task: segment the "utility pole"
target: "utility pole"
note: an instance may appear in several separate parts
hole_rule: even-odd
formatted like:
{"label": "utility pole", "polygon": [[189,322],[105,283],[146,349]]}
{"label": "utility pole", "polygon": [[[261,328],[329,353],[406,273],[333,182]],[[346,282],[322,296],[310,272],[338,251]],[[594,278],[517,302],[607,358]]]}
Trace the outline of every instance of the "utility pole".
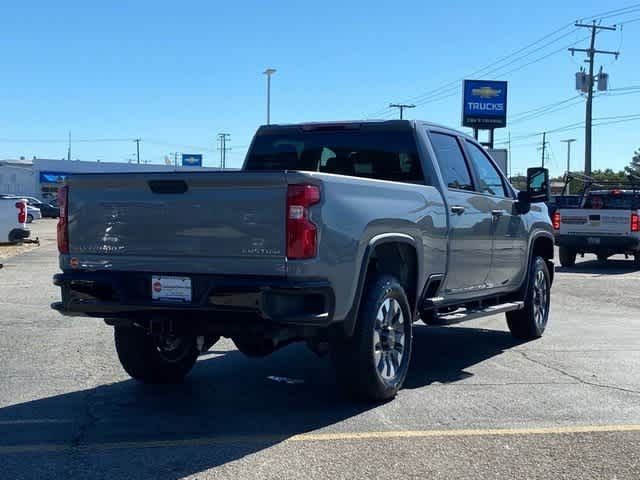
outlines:
{"label": "utility pole", "polygon": [[507,175],[510,180],[511,177],[511,161],[512,163],[511,154],[511,141],[510,128],[508,131],[508,145],[507,166]]}
{"label": "utility pole", "polygon": [[400,112],[400,118],[402,121],[403,117],[403,112],[405,108],[415,108],[415,104],[389,104],[389,108],[398,108]]}
{"label": "utility pole", "polygon": [[546,167],[545,166],[545,162],[546,144],[547,146],[546,137],[546,132],[543,132],[542,145],[541,149],[542,151],[542,168]]}
{"label": "utility pole", "polygon": [[226,146],[228,140],[230,140],[230,133],[219,133],[217,137],[219,142],[219,146],[218,149],[221,155],[220,158],[220,166],[222,169],[226,168],[226,152],[232,148]]}
{"label": "utility pole", "polygon": [[137,161],[138,164],[140,164],[140,151],[139,147],[141,139],[139,138],[138,138],[134,140],[136,143]]}
{"label": "utility pole", "polygon": [[271,124],[270,123],[270,114],[271,92],[271,77],[276,71],[277,70],[272,68],[268,68],[262,73],[267,76],[267,125]]}
{"label": "utility pole", "polygon": [[68,137],[68,149],[67,160],[70,161],[71,159],[71,133],[69,130]]}
{"label": "utility pole", "polygon": [[587,83],[587,96],[586,107],[585,130],[585,175],[590,177],[592,170],[592,107],[594,79],[594,66],[595,54],[600,54],[613,55],[617,58],[620,55],[618,51],[595,50],[595,39],[597,30],[607,30],[614,31],[618,28],[615,26],[596,25],[595,19],[591,24],[583,24],[578,22],[574,23],[576,27],[587,28],[591,29],[590,45],[589,49],[568,48],[573,56],[576,52],[583,52],[587,54],[587,59],[584,61],[589,64],[589,71],[586,79]]}

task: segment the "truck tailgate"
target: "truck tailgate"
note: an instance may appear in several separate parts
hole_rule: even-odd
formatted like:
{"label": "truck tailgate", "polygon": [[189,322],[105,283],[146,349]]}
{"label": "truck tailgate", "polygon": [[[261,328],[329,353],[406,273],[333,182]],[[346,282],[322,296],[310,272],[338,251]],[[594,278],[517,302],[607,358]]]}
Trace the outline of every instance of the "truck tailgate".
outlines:
{"label": "truck tailgate", "polygon": [[630,218],[631,212],[627,210],[603,209],[560,209],[561,223],[560,233],[564,235],[588,235],[619,236],[628,235],[630,232]]}
{"label": "truck tailgate", "polygon": [[287,186],[284,172],[177,172],[169,173],[76,175],[69,178],[69,256],[77,258],[84,268],[169,272],[271,275],[285,275],[285,211]]}

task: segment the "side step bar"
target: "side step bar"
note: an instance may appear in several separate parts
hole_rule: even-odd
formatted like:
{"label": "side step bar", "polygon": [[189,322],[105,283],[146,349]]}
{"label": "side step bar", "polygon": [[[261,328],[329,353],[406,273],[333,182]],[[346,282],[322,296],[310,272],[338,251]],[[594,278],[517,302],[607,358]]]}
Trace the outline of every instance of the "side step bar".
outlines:
{"label": "side step bar", "polygon": [[524,302],[522,301],[499,304],[480,309],[461,309],[455,312],[439,314],[433,322],[439,325],[449,325],[469,320],[507,312],[517,310],[524,308]]}

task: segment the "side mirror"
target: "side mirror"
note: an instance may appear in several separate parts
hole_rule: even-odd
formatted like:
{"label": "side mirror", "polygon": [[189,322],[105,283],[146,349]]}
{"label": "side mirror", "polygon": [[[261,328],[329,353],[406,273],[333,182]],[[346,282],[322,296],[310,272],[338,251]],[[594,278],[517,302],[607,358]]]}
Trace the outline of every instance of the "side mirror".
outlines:
{"label": "side mirror", "polygon": [[527,190],[526,190],[529,203],[537,203],[546,202],[550,200],[549,185],[549,172],[546,168],[534,167],[527,170]]}

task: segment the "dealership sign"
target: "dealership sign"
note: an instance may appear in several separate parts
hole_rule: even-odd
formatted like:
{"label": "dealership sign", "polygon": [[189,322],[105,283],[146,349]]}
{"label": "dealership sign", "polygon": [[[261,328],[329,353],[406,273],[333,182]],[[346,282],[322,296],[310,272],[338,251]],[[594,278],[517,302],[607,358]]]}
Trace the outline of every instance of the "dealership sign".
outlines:
{"label": "dealership sign", "polygon": [[182,154],[182,166],[198,167],[202,167],[202,154]]}
{"label": "dealership sign", "polygon": [[471,127],[481,129],[490,129],[504,127],[506,126],[507,103],[507,82],[503,81],[494,81],[464,80],[463,93],[462,126]]}

